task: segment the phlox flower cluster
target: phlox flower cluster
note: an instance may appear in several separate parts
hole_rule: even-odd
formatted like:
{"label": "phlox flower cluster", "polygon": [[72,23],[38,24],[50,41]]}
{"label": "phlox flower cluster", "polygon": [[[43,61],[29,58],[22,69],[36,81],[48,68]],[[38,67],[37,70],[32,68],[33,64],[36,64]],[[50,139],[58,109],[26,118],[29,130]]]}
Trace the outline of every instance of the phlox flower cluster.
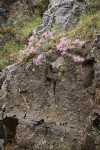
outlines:
{"label": "phlox flower cluster", "polygon": [[26,54],[26,51],[24,50],[20,50],[19,53],[19,57],[21,57]]}
{"label": "phlox flower cluster", "polygon": [[57,50],[59,50],[63,56],[67,51],[68,50],[76,49],[74,48],[77,46],[82,46],[85,42],[86,41],[82,41],[78,39],[72,40],[66,39],[66,37],[62,37],[61,39],[60,37],[60,41],[56,46]]}
{"label": "phlox flower cluster", "polygon": [[[28,45],[26,49],[24,50],[20,50],[19,53],[19,57],[22,57],[23,55],[28,56],[32,54],[34,54],[35,58],[34,57],[34,61],[36,65],[40,65],[42,61],[43,57],[44,56],[40,53],[42,52],[41,49],[43,49],[47,50],[47,47],[51,45],[52,43],[55,48],[56,46],[55,50],[60,51],[61,54],[64,55],[66,54],[67,50],[73,50],[78,46],[82,47],[81,46],[86,42],[78,39],[72,40],[65,38],[67,37],[63,35],[60,39],[59,43],[58,44],[54,44],[56,43],[54,42],[56,37],[50,32],[48,31],[43,33],[42,34],[34,35],[34,34],[29,37],[28,40]],[[74,56],[73,58],[75,62],[82,62],[85,60],[79,56]]]}
{"label": "phlox flower cluster", "polygon": [[[41,52],[39,52],[41,47],[45,47],[46,50],[46,45],[47,47],[49,43],[50,44],[54,39],[54,37],[52,33],[50,32],[45,32],[42,34],[34,35],[34,34],[29,37],[28,40],[28,45],[26,49],[24,50],[20,50],[19,53],[19,57],[23,57],[21,56],[25,55],[27,56],[33,54],[34,52],[35,56],[36,54],[35,63],[37,65],[41,64],[40,63],[41,60],[42,62],[42,55],[41,55],[39,53]],[[36,55],[37,53],[38,54],[39,54],[40,55]]]}
{"label": "phlox flower cluster", "polygon": [[45,32],[41,35],[47,39],[49,39],[53,40],[54,38],[54,37],[52,33],[53,32],[46,31],[48,32]]}

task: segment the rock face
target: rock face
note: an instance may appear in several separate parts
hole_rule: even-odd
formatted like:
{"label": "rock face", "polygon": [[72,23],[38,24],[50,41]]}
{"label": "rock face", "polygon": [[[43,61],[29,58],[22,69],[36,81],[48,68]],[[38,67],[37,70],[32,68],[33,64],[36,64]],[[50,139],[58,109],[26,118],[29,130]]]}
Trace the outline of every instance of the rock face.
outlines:
{"label": "rock face", "polygon": [[8,9],[6,4],[2,1],[0,0],[0,24],[4,23],[5,19],[6,21]]}
{"label": "rock face", "polygon": [[22,21],[22,22],[26,19],[30,17],[34,12],[35,8],[39,4],[37,0],[23,0],[25,1],[15,0],[17,1],[10,0],[6,1],[8,0],[0,0],[0,26],[4,26],[5,23],[7,23],[7,26],[10,27],[16,27],[16,25]]}
{"label": "rock face", "polygon": [[[100,135],[99,131],[100,129],[100,57],[100,37],[99,35],[95,41],[94,41],[89,53],[83,63],[75,63],[72,58],[70,54],[63,57],[53,50],[51,50],[45,54],[45,60],[41,66],[37,66],[32,62],[25,62],[6,67],[0,74],[0,148],[7,150],[100,150]],[[67,30],[67,29],[71,24],[75,24],[78,20],[79,15],[84,9],[85,4],[84,0],[50,0],[50,4],[48,7],[48,11],[44,13],[43,20],[43,24],[35,30],[38,31],[51,30],[52,27],[56,25],[63,28]],[[8,6],[8,2],[11,3],[12,11],[16,12],[18,8],[19,12],[24,9],[25,14],[20,18],[27,17],[27,11],[29,8],[33,10],[33,5],[36,5],[35,1],[31,1],[27,0],[23,1],[16,1],[14,4],[13,1],[8,1],[0,1],[0,13],[3,24],[7,16]],[[7,20],[8,26],[16,26],[17,22],[16,22],[11,15]],[[0,41],[2,42],[3,38],[1,34]],[[94,127],[94,131],[92,131],[92,127]],[[31,10],[30,13],[28,16],[31,15]]]}
{"label": "rock face", "polygon": [[[97,42],[90,52],[83,64],[75,63],[71,57],[67,56],[63,57],[53,51],[48,58],[46,53],[46,62],[44,62],[42,66],[35,66],[32,62],[16,64],[11,66],[6,67],[0,75],[0,105],[1,113],[0,134],[0,138],[4,140],[4,144],[5,150],[41,150],[51,150],[49,149],[58,150],[94,150],[100,147],[100,138],[95,139],[86,134],[90,133],[93,126],[98,130],[100,127],[100,102],[99,104],[100,96],[100,86],[99,82],[100,76],[100,63],[96,59],[99,53],[98,44],[100,42]],[[96,117],[92,115],[96,114]]]}
{"label": "rock face", "polygon": [[80,0],[50,0],[50,3],[48,7],[48,10],[44,13],[43,18],[43,24],[35,30],[38,31],[44,32],[42,31],[47,30],[49,29],[50,31],[52,27],[58,28],[59,30],[63,28],[63,29],[68,30],[68,29],[72,24],[76,24],[77,23],[79,19],[80,13],[84,12],[85,5],[85,1],[84,0],[78,1]]}
{"label": "rock face", "polygon": [[[47,0],[46,4],[43,5],[47,5],[50,1],[49,7],[48,5],[48,10],[44,13],[43,18],[43,23],[40,27],[36,29],[37,31],[46,30],[48,29],[51,30],[51,27],[55,26],[55,27],[57,26],[58,28],[62,27],[67,30],[70,25],[77,23],[77,22],[79,19],[80,13],[84,12],[85,4],[84,0],[78,1],[80,0]],[[41,3],[45,2],[44,1],[30,0],[23,0],[25,1],[17,0],[16,1],[10,0],[0,0],[0,25],[3,26],[6,21],[9,28],[10,27],[14,27],[18,26],[18,23],[20,23],[24,21],[24,20],[28,18],[33,14],[35,9],[38,7],[40,8]],[[45,11],[45,7],[44,10],[42,11]]]}

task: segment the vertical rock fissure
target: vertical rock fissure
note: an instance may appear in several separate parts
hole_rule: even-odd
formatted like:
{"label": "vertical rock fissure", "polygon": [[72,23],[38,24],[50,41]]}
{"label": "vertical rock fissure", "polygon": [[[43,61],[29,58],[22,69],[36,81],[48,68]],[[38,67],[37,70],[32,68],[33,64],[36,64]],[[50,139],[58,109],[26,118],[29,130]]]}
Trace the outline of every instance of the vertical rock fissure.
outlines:
{"label": "vertical rock fissure", "polygon": [[5,141],[4,145],[10,144],[16,140],[16,128],[19,123],[18,124],[18,119],[11,117],[7,117],[3,119],[2,122],[3,127],[4,131],[4,135],[5,133],[4,138],[5,136]]}

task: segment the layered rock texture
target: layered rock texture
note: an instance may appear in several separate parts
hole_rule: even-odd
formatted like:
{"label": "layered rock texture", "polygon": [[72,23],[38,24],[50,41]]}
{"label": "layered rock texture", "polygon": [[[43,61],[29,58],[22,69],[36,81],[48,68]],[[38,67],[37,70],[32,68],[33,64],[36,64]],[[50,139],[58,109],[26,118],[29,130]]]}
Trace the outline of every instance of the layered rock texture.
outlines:
{"label": "layered rock texture", "polygon": [[[45,53],[45,60],[40,66],[36,66],[33,61],[23,62],[9,66],[0,72],[0,148],[3,150],[100,150],[100,35],[95,40],[91,46],[89,50],[83,48],[78,54],[71,51],[64,56],[61,56],[54,48]],[[70,25],[75,23],[78,21],[80,12],[84,11],[85,2],[81,0],[50,0],[49,10],[44,13],[43,20],[43,24],[35,30],[42,32],[45,30],[50,30],[55,24],[65,29],[67,29]],[[79,55],[84,57],[85,61],[82,63],[74,62],[71,56],[74,54]],[[6,15],[7,8],[6,4],[2,12],[6,12],[1,16],[6,19],[3,15],[7,16]],[[20,2],[17,1],[18,5],[15,6],[21,9],[23,7],[19,7]],[[3,0],[2,3],[3,6]]]}
{"label": "layered rock texture", "polygon": [[[39,7],[41,9],[41,5],[43,5],[43,3],[41,0],[40,1],[36,0],[14,0],[16,1],[10,0],[0,0],[0,26],[3,26],[6,22],[7,24],[7,26],[10,27],[14,27],[18,26],[18,23],[23,22],[25,20],[26,20],[31,17],[37,7]],[[48,8],[45,8],[48,3],[49,3],[48,0],[44,3],[45,4],[44,9],[45,10],[41,10],[41,14],[42,16],[42,13]]]}
{"label": "layered rock texture", "polygon": [[36,31],[40,31],[43,32],[45,30],[51,30],[53,27],[58,29],[59,30],[61,29],[59,28],[66,30],[68,30],[69,27],[73,24],[73,25],[77,23],[79,19],[80,13],[84,12],[85,6],[85,1],[83,0],[80,1],[78,0],[50,0],[50,3],[48,7],[48,10],[44,13],[43,18],[43,24],[36,29]]}
{"label": "layered rock texture", "polygon": [[100,49],[100,41],[99,36],[93,44],[93,48],[90,50],[89,54],[83,64],[78,63],[74,63],[73,59],[68,55],[63,57],[53,51],[48,56],[46,53],[46,62],[44,62],[42,66],[35,66],[32,62],[16,64],[11,66],[6,67],[1,73],[0,78],[0,102],[1,114],[0,135],[4,140],[4,144],[5,150],[11,149],[14,150],[23,150],[27,149],[42,150],[47,150],[51,149],[58,150],[95,150],[95,149],[99,150],[100,146],[100,140],[98,136],[94,138],[91,135],[92,126],[99,130],[100,128],[100,102],[99,104],[100,96],[100,64],[98,61],[100,54],[99,47]]}

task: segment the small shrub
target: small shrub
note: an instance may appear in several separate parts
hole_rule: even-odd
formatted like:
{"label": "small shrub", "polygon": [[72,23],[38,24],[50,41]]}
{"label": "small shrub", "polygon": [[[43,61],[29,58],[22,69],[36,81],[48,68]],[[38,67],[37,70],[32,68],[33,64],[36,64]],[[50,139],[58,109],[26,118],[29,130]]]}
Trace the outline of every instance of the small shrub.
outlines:
{"label": "small shrub", "polygon": [[[62,56],[66,54],[68,50],[75,50],[73,49],[81,47],[83,46],[85,42],[81,40],[77,39],[73,40],[68,39],[64,36],[62,35],[59,40],[57,44],[55,41],[56,37],[56,35],[54,35],[50,32],[44,32],[43,34],[33,35],[32,36],[28,38],[28,45],[26,49],[24,50],[20,50],[19,55],[20,58],[24,56],[24,58],[34,54],[34,56],[36,56],[35,60],[34,61],[35,64],[37,65],[41,64],[41,62],[43,58],[43,52],[46,52],[48,49],[48,47],[52,47],[52,49],[53,49],[60,52]],[[77,62],[81,62],[85,60],[79,56],[73,56],[73,59]]]}

